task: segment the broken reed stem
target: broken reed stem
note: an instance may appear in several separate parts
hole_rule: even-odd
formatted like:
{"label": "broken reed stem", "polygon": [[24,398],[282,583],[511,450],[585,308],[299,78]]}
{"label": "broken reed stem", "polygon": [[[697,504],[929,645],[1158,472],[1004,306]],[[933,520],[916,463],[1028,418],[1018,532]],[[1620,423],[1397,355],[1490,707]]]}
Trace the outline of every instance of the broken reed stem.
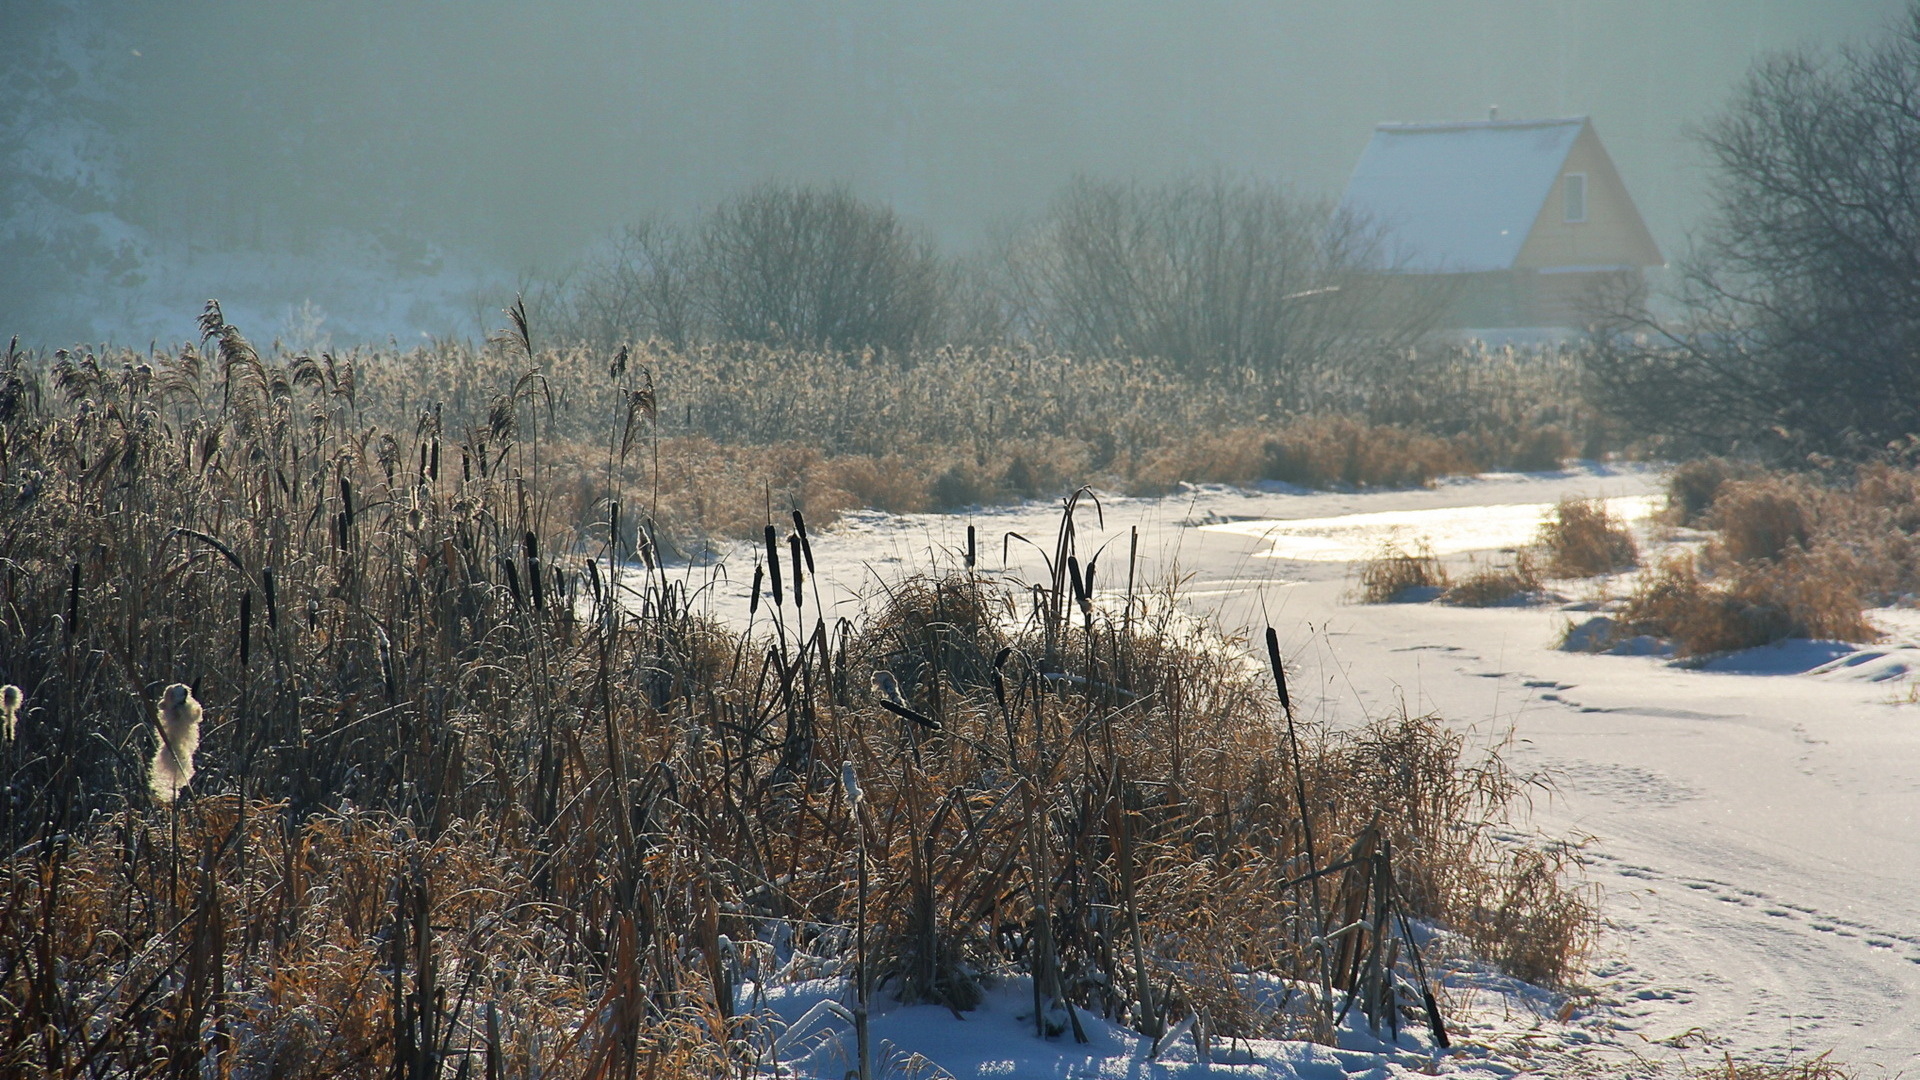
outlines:
{"label": "broken reed stem", "polygon": [[[1268,625],[1265,637],[1266,647],[1286,724],[1287,741],[1293,769],[1295,790],[1309,872],[1317,871],[1318,863],[1311,814],[1306,794],[1304,764],[1297,733],[1293,706],[1289,694],[1276,629]],[[1333,1007],[1331,967],[1324,936],[1328,931],[1317,872],[1309,881],[1313,906],[1314,928],[1311,944],[1317,954],[1323,995],[1315,1016],[1322,1029],[1316,1033],[1322,1039],[1332,1039],[1331,1011]]]}

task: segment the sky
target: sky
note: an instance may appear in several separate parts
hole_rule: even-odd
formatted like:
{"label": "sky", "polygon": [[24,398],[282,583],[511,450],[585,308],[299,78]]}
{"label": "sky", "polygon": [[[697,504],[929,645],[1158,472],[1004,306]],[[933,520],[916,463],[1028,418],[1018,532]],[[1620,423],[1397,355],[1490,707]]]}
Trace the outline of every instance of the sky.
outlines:
{"label": "sky", "polygon": [[[1864,39],[1900,15],[1890,0],[1045,0],[900,3],[896,0],[736,0],[510,3],[493,0],[234,2],[230,0],[0,0],[0,70],[0,170],[0,233],[55,235],[48,213],[88,237],[106,228],[120,263],[179,265],[210,253],[241,251],[314,259],[362,237],[399,273],[461,264],[549,273],[622,224],[650,216],[687,217],[760,180],[839,182],[893,205],[951,249],[962,250],[1035,214],[1074,175],[1149,181],[1198,172],[1283,181],[1309,196],[1336,198],[1376,122],[1589,114],[1663,249],[1676,252],[1705,207],[1711,179],[1687,131],[1722,109],[1753,59],[1769,50]],[[54,290],[59,273],[35,271],[34,287]],[[19,314],[2,295],[0,321]]]}

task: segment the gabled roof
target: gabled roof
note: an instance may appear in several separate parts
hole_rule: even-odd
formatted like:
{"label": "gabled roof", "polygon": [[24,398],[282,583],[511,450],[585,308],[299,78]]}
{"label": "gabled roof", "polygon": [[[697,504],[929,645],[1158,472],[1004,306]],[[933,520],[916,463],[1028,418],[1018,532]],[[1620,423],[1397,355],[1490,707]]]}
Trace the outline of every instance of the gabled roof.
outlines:
{"label": "gabled roof", "polygon": [[1340,208],[1386,230],[1386,244],[1379,257],[1381,269],[1423,272],[1483,272],[1511,268],[1554,186],[1561,167],[1588,120],[1578,117],[1565,119],[1378,125],[1346,189]]}

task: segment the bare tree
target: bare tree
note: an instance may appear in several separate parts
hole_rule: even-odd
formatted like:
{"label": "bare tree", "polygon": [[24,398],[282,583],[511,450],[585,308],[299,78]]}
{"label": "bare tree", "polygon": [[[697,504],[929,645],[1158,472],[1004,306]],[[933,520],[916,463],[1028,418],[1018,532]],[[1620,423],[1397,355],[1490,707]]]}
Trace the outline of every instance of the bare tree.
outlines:
{"label": "bare tree", "polygon": [[657,338],[679,345],[696,338],[698,330],[694,277],[698,252],[679,228],[655,218],[627,226],[609,240],[606,252],[586,264],[574,283],[573,328],[586,340],[609,347],[631,340]]}
{"label": "bare tree", "polygon": [[1218,178],[1182,180],[1150,187],[1077,179],[1055,201],[1041,227],[1015,258],[1016,272],[1040,330],[1070,349],[1105,355],[1126,354],[1161,357],[1194,374],[1253,375],[1296,403],[1318,373],[1415,336],[1430,324],[1432,311],[1423,317],[1387,317],[1378,304],[1384,294],[1382,278],[1362,272],[1375,254],[1378,234],[1364,222],[1270,184],[1234,182]]}
{"label": "bare tree", "polygon": [[940,329],[946,273],[931,242],[915,233],[889,207],[860,200],[844,187],[823,188],[766,184],[722,204],[709,215],[699,233],[697,297],[712,334],[729,339],[850,348],[869,346],[902,349],[933,337]]}
{"label": "bare tree", "polygon": [[1740,444],[1776,452],[1866,453],[1920,430],[1920,5],[1913,6],[1898,29],[1872,46],[1822,56],[1802,51],[1773,56],[1756,64],[1730,107],[1699,135],[1717,170],[1713,213],[1689,257],[1681,263],[1677,295],[1687,319],[1677,324],[1657,319],[1631,297],[1613,304],[1591,366],[1605,403],[1647,430],[1679,441],[1721,448]]}

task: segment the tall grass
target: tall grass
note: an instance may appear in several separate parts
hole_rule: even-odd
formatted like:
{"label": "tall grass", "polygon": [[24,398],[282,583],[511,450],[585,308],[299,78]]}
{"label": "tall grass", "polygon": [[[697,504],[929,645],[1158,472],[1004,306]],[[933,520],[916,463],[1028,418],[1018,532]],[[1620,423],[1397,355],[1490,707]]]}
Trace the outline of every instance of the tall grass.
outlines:
{"label": "tall grass", "polygon": [[[864,506],[903,512],[1063,494],[1088,481],[1110,490],[1157,494],[1184,482],[1280,481],[1307,486],[1413,486],[1447,474],[1494,468],[1554,468],[1571,455],[1597,456],[1625,448],[1602,419],[1579,407],[1579,355],[1572,350],[1525,353],[1439,346],[1379,356],[1372,364],[1326,373],[1311,388],[1304,411],[1283,410],[1252,380],[1227,373],[1187,374],[1156,360],[1071,356],[1029,348],[939,348],[896,353],[814,351],[741,344],[677,348],[651,342],[631,348],[631,364],[650,370],[660,386],[657,423],[663,526],[687,539],[700,532],[754,535],[767,491],[802,504],[823,524],[843,509]],[[369,419],[399,428],[413,424],[420,410],[441,407],[450,415],[484,416],[527,364],[513,350],[444,344],[403,354],[375,353],[352,358]],[[582,471],[602,439],[603,410],[595,403],[607,369],[604,355],[582,347],[543,351],[539,361],[555,407],[542,415],[564,459],[573,445]],[[628,463],[628,482],[650,485],[651,458]],[[732,512],[734,506],[762,507],[758,515]]]}
{"label": "tall grass", "polygon": [[1913,469],[1880,462],[1828,477],[1775,473],[1712,462],[1698,468],[1675,470],[1669,505],[1712,531],[1700,554],[1670,557],[1642,576],[1620,613],[1620,632],[1667,638],[1682,655],[1699,655],[1758,646],[1794,636],[1869,642],[1880,634],[1863,612],[1868,606],[1898,602],[1920,590],[1920,514],[1915,511],[1920,484]]}
{"label": "tall grass", "polygon": [[[1158,1033],[1191,1016],[1218,1034],[1320,1034],[1342,999],[1397,1025],[1413,917],[1455,926],[1518,973],[1551,982],[1569,975],[1592,925],[1587,901],[1542,851],[1504,847],[1490,829],[1529,782],[1431,717],[1385,716],[1354,732],[1280,724],[1273,685],[1247,673],[1244,643],[1223,641],[1134,586],[1134,570],[1080,545],[1091,498],[1069,499],[1044,580],[1012,589],[967,567],[903,581],[859,619],[832,618],[806,586],[832,543],[803,512],[759,521],[767,540],[750,634],[702,620],[690,581],[661,560],[663,510],[686,492],[659,431],[677,408],[676,369],[648,353],[568,374],[569,359],[537,351],[526,323],[490,356],[500,389],[432,407],[376,370],[389,358],[264,356],[209,307],[204,348],[150,356],[63,355],[39,369],[9,358],[0,447],[0,679],[26,690],[0,821],[0,1072],[59,1077],[259,1072],[290,1076],[735,1076],[773,1069],[782,1034],[752,992],[811,971],[963,1010],[994,977],[1030,976],[1038,1034],[1070,1038],[1090,1012]],[[146,793],[156,698],[205,704],[192,782],[170,806]],[[1320,985],[1305,1013],[1263,1004],[1247,972]],[[1078,388],[1054,399],[1063,411],[1105,408]],[[1328,920],[1371,911],[1339,936]]]}

